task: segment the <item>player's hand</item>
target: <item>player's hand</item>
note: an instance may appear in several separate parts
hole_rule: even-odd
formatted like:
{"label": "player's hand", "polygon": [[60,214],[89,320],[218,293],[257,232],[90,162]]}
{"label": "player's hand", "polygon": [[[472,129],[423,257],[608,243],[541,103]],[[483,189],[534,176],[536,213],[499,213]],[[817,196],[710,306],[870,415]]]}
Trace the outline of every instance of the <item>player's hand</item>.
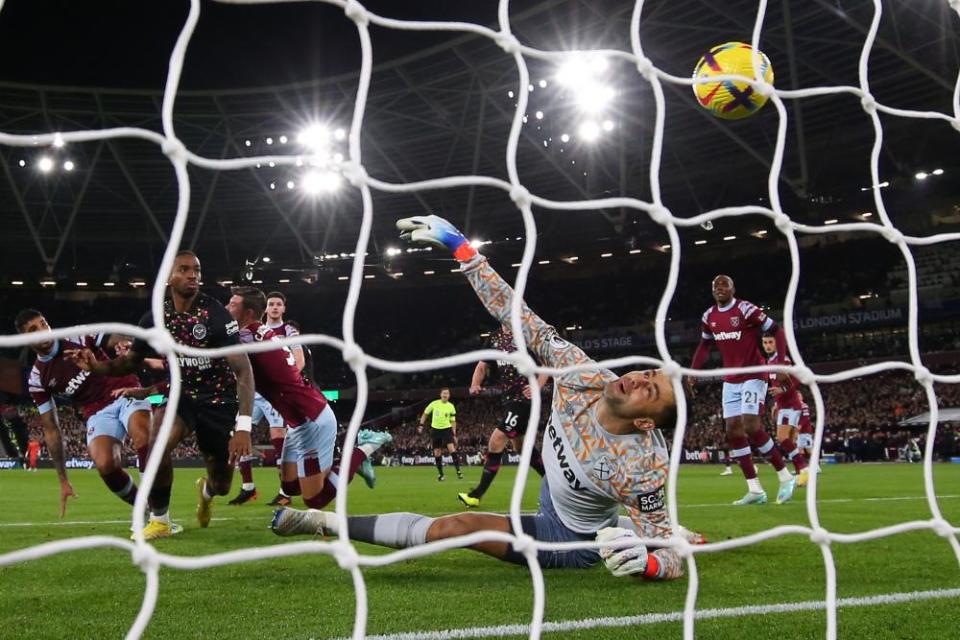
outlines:
{"label": "player's hand", "polygon": [[778,396],[784,392],[784,389],[778,386],[773,386],[769,388],[769,394],[774,397]]}
{"label": "player's hand", "polygon": [[522,393],[525,399],[529,399],[528,400],[532,399],[533,392],[532,391],[531,387],[528,385],[523,388]]}
{"label": "player's hand", "polygon": [[697,394],[696,385],[697,387],[697,378],[688,375],[685,379],[686,386],[689,393],[694,398]]}
{"label": "player's hand", "polygon": [[61,480],[60,485],[60,505],[59,516],[62,520],[66,515],[67,501],[69,497],[77,498],[77,495],[74,489],[68,480]]}
{"label": "player's hand", "polygon": [[401,232],[400,237],[408,242],[419,243],[424,243],[449,250],[457,260],[462,262],[470,259],[477,253],[463,234],[452,224],[446,220],[435,215],[415,216],[398,220],[396,226]]}
{"label": "player's hand", "polygon": [[251,455],[252,447],[252,442],[251,433],[247,431],[235,431],[228,444],[229,456],[229,461],[232,465],[238,463],[242,457]]}
{"label": "player's hand", "polygon": [[416,430],[417,434],[421,434],[422,433],[424,428],[423,425],[419,425]]}
{"label": "player's hand", "polygon": [[641,543],[635,532],[629,529],[617,527],[606,527],[599,531],[596,538],[596,542],[613,544],[617,546],[600,548],[599,552],[608,570],[616,577],[621,577],[634,575],[642,576],[647,566],[647,547]]}
{"label": "player's hand", "polygon": [[469,389],[469,394],[472,395],[477,395],[481,393],[483,389],[482,390],[482,386],[478,385],[472,385]]}
{"label": "player's hand", "polygon": [[68,349],[64,351],[64,356],[72,362],[80,369],[88,372],[92,371],[94,365],[97,361],[95,356],[91,350],[87,349]]}

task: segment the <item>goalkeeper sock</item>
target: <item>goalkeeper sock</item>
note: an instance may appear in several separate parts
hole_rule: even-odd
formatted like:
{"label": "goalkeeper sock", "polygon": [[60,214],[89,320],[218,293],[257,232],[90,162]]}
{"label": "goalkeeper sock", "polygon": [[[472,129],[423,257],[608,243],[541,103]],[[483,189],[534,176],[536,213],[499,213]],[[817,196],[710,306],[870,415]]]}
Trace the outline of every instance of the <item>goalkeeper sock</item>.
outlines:
{"label": "goalkeeper sock", "polygon": [[545,469],[543,463],[542,456],[538,447],[534,447],[531,458],[530,466],[542,477],[545,476]]}
{"label": "goalkeeper sock", "polygon": [[133,480],[125,470],[121,469],[117,469],[105,475],[101,475],[101,477],[110,490],[122,500],[132,505],[136,499],[137,493],[137,488]]}
{"label": "goalkeeper sock", "polygon": [[443,469],[443,465],[442,456],[435,456],[435,464],[438,470],[439,475],[442,476],[444,475]]}
{"label": "goalkeeper sock", "polygon": [[503,452],[496,452],[488,451],[482,473],[481,479],[477,487],[471,490],[468,495],[474,498],[482,498],[499,471],[502,461]]}
{"label": "goalkeeper sock", "polygon": [[[405,548],[426,543],[427,539],[427,532],[435,520],[432,518],[412,513],[391,513],[373,516],[352,516],[348,518],[350,539],[393,548]],[[329,530],[331,535],[337,535],[336,526],[331,526]]]}
{"label": "goalkeeper sock", "polygon": [[730,451],[730,455],[736,460],[747,480],[756,479],[757,475],[756,468],[752,459],[752,452],[746,437],[744,436],[738,436],[729,438]]}
{"label": "goalkeeper sock", "polygon": [[783,453],[793,464],[796,472],[799,473],[808,466],[805,456],[801,453],[792,439],[788,437],[780,441],[779,445]]}
{"label": "goalkeeper sock", "polygon": [[785,464],[781,452],[775,445],[772,439],[766,431],[760,429],[750,435],[750,444],[757,449],[760,454],[763,455],[778,473],[785,468]]}

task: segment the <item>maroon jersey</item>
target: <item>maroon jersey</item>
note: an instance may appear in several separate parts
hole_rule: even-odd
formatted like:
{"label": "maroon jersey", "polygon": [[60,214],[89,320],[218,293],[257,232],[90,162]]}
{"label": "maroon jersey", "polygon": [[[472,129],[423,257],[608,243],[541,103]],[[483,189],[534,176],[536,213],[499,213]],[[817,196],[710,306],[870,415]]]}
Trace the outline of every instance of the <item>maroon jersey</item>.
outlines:
{"label": "maroon jersey", "polygon": [[[254,375],[256,389],[280,414],[292,428],[318,417],[327,404],[326,398],[313,386],[306,381],[298,370],[292,353],[289,348],[281,347],[276,350],[249,354],[250,360]],[[280,339],[285,335],[255,321],[240,331],[240,343],[249,343]]]}
{"label": "maroon jersey", "polygon": [[[702,317],[702,339],[709,341],[714,341],[721,354],[724,368],[756,366],[762,365],[766,362],[759,349],[761,332],[769,330],[775,324],[763,311],[748,301],[733,299],[724,307],[712,306],[705,311]],[[767,380],[766,374],[761,373],[727,375],[723,378],[725,382],[738,383],[753,379]]]}
{"label": "maroon jersey", "polygon": [[90,349],[98,360],[109,360],[109,356],[100,345],[104,336],[100,334],[79,336],[55,341],[50,354],[46,356],[38,356],[30,373],[28,382],[29,392],[41,415],[53,409],[53,396],[66,396],[78,407],[86,420],[116,400],[111,395],[111,390],[129,387],[140,388],[140,382],[134,374],[121,377],[111,377],[81,370],[71,361],[63,356],[66,350]]}
{"label": "maroon jersey", "polygon": [[[777,386],[782,388],[783,392],[774,397],[774,401],[776,410],[784,409],[799,410],[806,407],[799,389],[800,385],[799,380],[793,376],[788,374],[786,383],[782,383],[777,379],[779,374],[775,372],[768,373],[770,387]],[[788,357],[781,359],[776,353],[766,359],[768,364],[774,364],[793,365],[792,360]]]}

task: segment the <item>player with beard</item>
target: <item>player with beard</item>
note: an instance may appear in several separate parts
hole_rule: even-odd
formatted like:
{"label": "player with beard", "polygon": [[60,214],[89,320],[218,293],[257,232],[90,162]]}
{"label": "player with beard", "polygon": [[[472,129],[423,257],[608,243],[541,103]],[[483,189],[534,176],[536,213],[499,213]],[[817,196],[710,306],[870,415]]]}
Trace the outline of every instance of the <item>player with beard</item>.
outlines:
{"label": "player with beard", "polygon": [[[172,450],[191,432],[195,433],[198,446],[205,460],[208,475],[196,481],[198,498],[197,519],[202,528],[210,525],[213,497],[227,494],[231,487],[234,464],[242,457],[251,453],[253,374],[246,353],[217,358],[178,355],[182,379],[175,420],[149,495],[151,517],[143,532],[145,539],[166,537],[172,534],[169,507],[173,477]],[[178,344],[198,348],[216,348],[239,343],[239,329],[222,304],[199,290],[201,271],[199,259],[191,250],[178,252],[168,281],[169,293],[163,304],[163,323]],[[76,350],[71,355],[82,369],[105,375],[124,375],[138,371],[145,358],[157,355],[145,340],[137,339],[124,356],[108,361],[97,360],[89,349]],[[162,419],[162,412],[157,412],[151,432],[152,447]],[[149,311],[141,320],[141,327],[152,327],[154,319]]]}
{"label": "player with beard", "polygon": [[[596,368],[554,376],[554,390],[542,450],[546,474],[542,481],[538,514],[520,516],[523,532],[542,542],[568,542],[597,541],[605,545],[600,552],[594,549],[539,550],[536,557],[543,568],[587,568],[603,560],[612,574],[659,580],[678,578],[683,574],[683,558],[671,547],[650,549],[638,539],[637,533],[646,538],[670,538],[673,532],[665,506],[665,488],[669,459],[665,440],[656,426],[676,424],[676,406],[672,383],[661,371],[634,371],[619,377],[609,370]],[[405,548],[482,531],[495,531],[518,534],[507,515],[467,512],[435,518],[410,512],[348,517],[350,539],[395,548]],[[509,324],[514,291],[451,223],[434,215],[400,220],[397,224],[406,239],[448,249],[461,264],[461,269],[490,314],[502,324]],[[563,369],[594,363],[582,350],[567,341],[526,306],[521,305],[521,325],[527,346],[545,367]],[[277,535],[337,535],[340,529],[334,513],[278,509],[271,527]],[[487,541],[471,545],[472,549],[511,563],[526,564],[526,557],[507,542]],[[680,531],[690,542],[703,542],[702,536]],[[618,516],[623,506],[630,517]]]}

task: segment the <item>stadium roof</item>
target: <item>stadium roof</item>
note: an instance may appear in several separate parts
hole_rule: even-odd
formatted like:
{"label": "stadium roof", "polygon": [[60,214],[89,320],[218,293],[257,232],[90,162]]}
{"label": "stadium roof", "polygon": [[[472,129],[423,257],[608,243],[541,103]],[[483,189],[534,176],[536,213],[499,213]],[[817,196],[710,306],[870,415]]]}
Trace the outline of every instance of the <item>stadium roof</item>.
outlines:
{"label": "stadium roof", "polygon": [[[311,122],[347,129],[353,107],[360,53],[355,28],[337,7],[315,3],[228,6],[204,1],[199,26],[190,48],[176,110],[177,133],[192,151],[213,158],[303,152],[296,136]],[[170,165],[158,148],[142,141],[75,144],[58,149],[1,148],[0,222],[4,232],[3,281],[52,275],[127,279],[153,276],[173,218],[177,185]],[[160,130],[160,106],[167,59],[189,3],[83,3],[10,0],[0,13],[0,53],[9,63],[0,81],[0,131],[30,133],[127,125]],[[518,83],[514,61],[492,42],[480,36],[399,32],[373,26],[374,73],[363,129],[363,161],[370,175],[392,183],[471,173],[506,178],[505,149]],[[220,278],[254,267],[309,269],[324,257],[353,251],[360,211],[359,197],[348,187],[326,196],[309,196],[300,188],[306,169],[263,168],[220,173],[191,167],[192,206],[185,243],[200,253],[208,273]],[[554,80],[558,69],[531,58],[530,107],[519,150],[520,179],[533,193],[558,200],[624,195],[650,200],[649,171],[654,111],[651,90],[635,69],[615,62],[603,75],[617,93],[603,117],[611,127],[590,144],[576,132],[584,117]],[[718,121],[696,105],[689,88],[667,84],[666,138],[661,173],[665,203],[678,215],[688,216],[722,205],[767,203],[766,182],[778,120],[772,106],[741,122]],[[858,99],[847,94],[788,101],[790,128],[780,187],[788,213],[809,224],[873,209],[868,159],[875,132]],[[952,96],[960,65],[958,18],[945,2],[885,2],[880,33],[870,58],[870,87],[878,101],[895,107],[953,113]],[[874,6],[869,0],[770,2],[760,45],[774,66],[778,88],[858,84],[857,62]],[[666,0],[646,3],[640,30],[646,53],[662,70],[687,76],[704,50],[728,40],[750,40],[757,3],[748,1]],[[955,172],[959,134],[946,123],[883,116],[882,177],[891,183],[893,221],[914,231],[924,195],[955,196],[956,178],[916,183],[917,171]],[[399,196],[376,192],[371,261],[395,244],[395,218],[430,212],[450,217],[477,239],[520,244],[521,219],[507,196],[496,189],[466,188]],[[549,50],[605,48],[628,50],[632,2],[548,0],[511,3],[512,28],[522,43]],[[543,255],[588,248],[648,248],[665,243],[665,234],[643,215],[629,210],[537,212]],[[495,27],[496,3],[382,2],[364,4],[381,15],[409,19],[462,19]],[[719,222],[711,233],[698,228],[684,234],[688,240],[774,228],[757,219]],[[42,157],[50,158],[49,174],[37,170]],[[346,153],[344,142],[335,140],[333,152]]]}

